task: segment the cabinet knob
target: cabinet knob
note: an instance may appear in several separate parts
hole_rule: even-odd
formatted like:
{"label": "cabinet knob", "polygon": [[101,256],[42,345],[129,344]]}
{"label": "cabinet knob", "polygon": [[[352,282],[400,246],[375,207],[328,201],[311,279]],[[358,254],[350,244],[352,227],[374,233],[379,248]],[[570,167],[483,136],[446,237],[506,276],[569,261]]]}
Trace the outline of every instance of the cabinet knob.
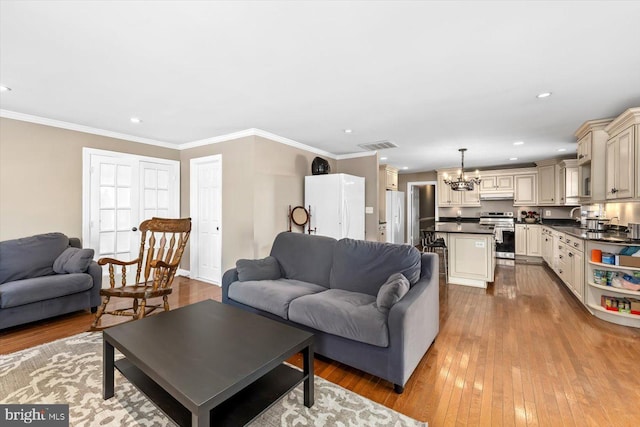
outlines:
{"label": "cabinet knob", "polygon": [[611,193],[615,194],[616,193],[620,190],[617,190],[619,189],[613,188],[611,189]]}
{"label": "cabinet knob", "polygon": [[578,247],[578,243],[574,243],[574,247]]}
{"label": "cabinet knob", "polygon": [[573,257],[573,253],[570,252],[568,255],[570,256],[568,257]]}
{"label": "cabinet knob", "polygon": [[561,269],[559,269],[559,273],[563,273],[563,270]]}
{"label": "cabinet knob", "polygon": [[559,258],[561,259],[564,257],[561,255],[559,255]]}

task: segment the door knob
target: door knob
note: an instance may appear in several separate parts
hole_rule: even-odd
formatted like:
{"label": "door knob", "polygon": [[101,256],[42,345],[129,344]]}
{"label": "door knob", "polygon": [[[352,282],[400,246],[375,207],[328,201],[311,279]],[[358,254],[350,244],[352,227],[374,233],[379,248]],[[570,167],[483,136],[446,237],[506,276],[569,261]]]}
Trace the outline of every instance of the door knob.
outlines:
{"label": "door knob", "polygon": [[137,227],[134,226],[134,228],[133,226],[131,230],[135,232],[136,231],[138,230]]}

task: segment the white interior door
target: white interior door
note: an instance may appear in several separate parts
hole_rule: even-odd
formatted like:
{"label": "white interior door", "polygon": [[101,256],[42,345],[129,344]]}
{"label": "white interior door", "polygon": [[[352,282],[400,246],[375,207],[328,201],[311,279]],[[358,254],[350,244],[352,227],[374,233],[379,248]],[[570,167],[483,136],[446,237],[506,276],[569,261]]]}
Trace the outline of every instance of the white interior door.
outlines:
{"label": "white interior door", "polygon": [[[109,257],[124,260],[133,260],[139,255],[140,234],[137,228],[143,220],[154,216],[179,218],[179,161],[137,156],[123,153],[83,148],[83,246],[95,249],[95,259]],[[107,269],[103,269],[104,275],[108,274]]]}
{"label": "white interior door", "polygon": [[193,223],[190,245],[190,277],[220,285],[221,281],[222,270],[221,252],[222,173],[222,155],[191,159],[190,165],[191,187],[190,210]]}

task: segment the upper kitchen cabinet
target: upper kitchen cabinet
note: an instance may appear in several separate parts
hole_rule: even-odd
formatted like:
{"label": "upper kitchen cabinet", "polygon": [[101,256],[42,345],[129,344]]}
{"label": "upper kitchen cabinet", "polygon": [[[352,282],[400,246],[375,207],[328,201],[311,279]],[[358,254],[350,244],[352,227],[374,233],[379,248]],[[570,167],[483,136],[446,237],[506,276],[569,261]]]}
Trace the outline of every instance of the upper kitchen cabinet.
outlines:
{"label": "upper kitchen cabinet", "polygon": [[380,165],[379,175],[381,180],[383,184],[383,188],[387,190],[398,191],[398,169],[395,168],[388,165]]}
{"label": "upper kitchen cabinet", "polygon": [[480,206],[479,186],[475,186],[474,190],[470,191],[453,191],[450,186],[444,183],[444,177],[446,173],[449,177],[457,175],[457,170],[449,170],[445,171],[438,171],[437,177],[438,187],[438,207],[475,207]]}
{"label": "upper kitchen cabinet", "polygon": [[638,172],[636,167],[638,144],[640,125],[640,107],[629,109],[610,123],[605,129],[609,137],[606,146],[605,180],[606,190],[606,199],[626,199],[640,196],[636,185],[639,184]]}
{"label": "upper kitchen cabinet", "polygon": [[590,203],[604,201],[606,197],[605,174],[605,164],[606,146],[609,136],[605,129],[612,121],[612,119],[601,119],[599,120],[591,120],[584,123],[575,133],[578,143],[578,154],[577,158],[578,168],[578,193],[580,202],[585,203]]}
{"label": "upper kitchen cabinet", "polygon": [[537,205],[537,173],[529,173],[531,174],[514,175],[514,189],[515,187],[514,201],[513,206],[533,206]]}
{"label": "upper kitchen cabinet", "polygon": [[556,168],[557,160],[552,160],[548,161],[537,162],[538,180],[538,205],[555,205],[559,203],[556,193],[557,191],[557,187]]}
{"label": "upper kitchen cabinet", "polygon": [[480,186],[480,194],[489,194],[514,193],[514,179],[513,175],[485,175],[484,172],[481,176],[482,180]]}
{"label": "upper kitchen cabinet", "polygon": [[579,205],[579,180],[578,161],[574,159],[560,161],[562,162],[557,166],[558,174],[558,199],[560,205]]}

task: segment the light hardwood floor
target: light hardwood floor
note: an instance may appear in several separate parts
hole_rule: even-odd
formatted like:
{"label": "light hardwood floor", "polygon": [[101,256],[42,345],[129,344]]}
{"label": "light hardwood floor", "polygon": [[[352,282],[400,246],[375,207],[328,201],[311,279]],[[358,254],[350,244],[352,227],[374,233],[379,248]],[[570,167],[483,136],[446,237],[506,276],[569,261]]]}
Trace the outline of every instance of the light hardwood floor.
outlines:
{"label": "light hardwood floor", "polygon": [[[316,373],[326,379],[416,419],[429,422],[430,427],[451,425],[488,426],[534,425],[553,426],[640,426],[640,330],[609,324],[590,315],[564,287],[547,267],[535,265],[518,265],[514,267],[499,266],[495,283],[485,290],[440,283],[440,334],[413,374],[402,395],[394,394],[390,383],[341,364],[322,358],[316,359]],[[92,320],[90,313],[78,313],[0,332],[0,353],[8,353],[86,331]],[[197,281],[180,278],[170,300],[173,308],[209,298],[220,300],[220,288]],[[300,366],[300,356],[290,360]]]}

